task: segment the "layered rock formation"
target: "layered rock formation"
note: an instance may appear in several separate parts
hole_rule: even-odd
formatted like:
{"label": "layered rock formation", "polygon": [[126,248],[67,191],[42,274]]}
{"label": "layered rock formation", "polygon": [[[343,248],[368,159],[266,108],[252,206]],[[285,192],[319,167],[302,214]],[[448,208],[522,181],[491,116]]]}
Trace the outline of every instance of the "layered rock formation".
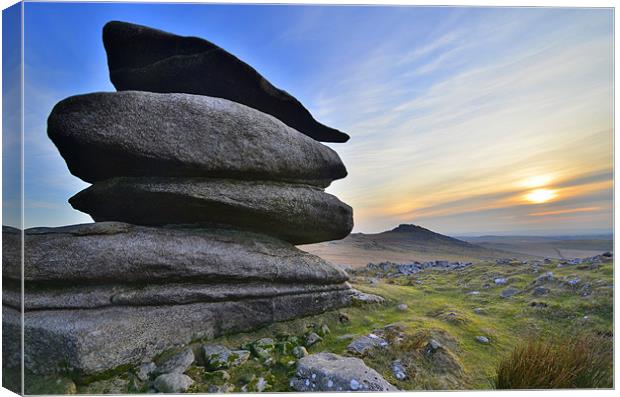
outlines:
{"label": "layered rock formation", "polygon": [[[94,184],[70,199],[72,207],[90,214],[96,223],[55,228],[36,228],[25,230],[23,268],[19,230],[4,229],[3,261],[3,327],[6,337],[19,339],[22,304],[24,309],[24,357],[26,369],[38,373],[68,371],[80,375],[96,374],[122,365],[139,363],[174,345],[249,329],[269,323],[317,313],[351,304],[352,293],[345,273],[320,258],[297,249],[294,245],[344,238],[353,227],[351,208],[322,190],[334,180],[346,176],[346,170],[336,152],[313,139],[325,135],[327,127],[286,117],[289,111],[282,105],[283,113],[271,112],[281,119],[262,113],[278,106],[254,94],[255,84],[285,102],[292,100],[277,91],[248,66],[219,48],[218,59],[200,55],[200,67],[208,71],[206,80],[180,65],[178,75],[138,73],[123,66],[152,68],[163,59],[176,58],[188,42],[188,57],[210,42],[179,37],[115,22],[106,26],[104,33],[114,83],[121,89],[128,87],[150,90],[138,76],[147,76],[166,87],[189,87],[182,92],[217,95],[205,81],[219,80],[231,100],[191,94],[139,92],[96,93],[67,98],[55,106],[48,120],[48,133],[74,175]],[[136,41],[120,42],[117,29],[136,34]],[[5,361],[16,362],[20,352],[5,346]],[[220,59],[235,60],[232,75],[221,69]],[[19,281],[23,276],[26,289],[22,300]],[[296,101],[298,114],[310,114]],[[256,73],[249,84],[244,73]],[[291,127],[303,126],[303,134]]]}

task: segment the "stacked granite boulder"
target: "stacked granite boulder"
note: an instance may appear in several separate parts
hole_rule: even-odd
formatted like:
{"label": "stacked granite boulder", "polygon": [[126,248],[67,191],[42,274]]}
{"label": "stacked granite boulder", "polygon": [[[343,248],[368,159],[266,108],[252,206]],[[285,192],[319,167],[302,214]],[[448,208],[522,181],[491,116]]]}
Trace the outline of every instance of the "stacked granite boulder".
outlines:
{"label": "stacked granite boulder", "polygon": [[[74,96],[57,103],[48,120],[48,133],[74,175],[93,184],[70,199],[71,206],[92,216],[96,223],[55,228],[38,228],[26,230],[24,252],[25,368],[37,373],[64,371],[87,375],[148,359],[170,346],[233,332],[245,331],[262,325],[349,305],[352,293],[345,273],[318,257],[299,250],[293,246],[343,238],[353,229],[351,208],[323,190],[334,180],[345,177],[347,171],[336,153],[318,141],[345,141],[349,136],[316,122],[305,108],[290,95],[272,86],[255,70],[217,46],[198,38],[186,38],[131,24],[111,22],[103,30],[111,77],[119,92]],[[21,278],[19,233],[5,232],[3,258],[3,277],[16,282],[4,283],[3,320],[4,332],[19,333],[21,297],[17,280]],[[19,355],[8,351],[4,359]]]}

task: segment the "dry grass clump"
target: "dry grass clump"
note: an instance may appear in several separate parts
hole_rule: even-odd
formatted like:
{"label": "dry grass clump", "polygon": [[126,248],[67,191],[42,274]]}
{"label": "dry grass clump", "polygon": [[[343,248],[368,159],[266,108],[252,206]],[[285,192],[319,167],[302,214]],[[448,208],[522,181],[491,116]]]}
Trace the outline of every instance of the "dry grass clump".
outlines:
{"label": "dry grass clump", "polygon": [[604,336],[589,334],[570,338],[566,337],[553,340],[547,340],[531,338],[521,345],[516,347],[511,354],[499,363],[496,377],[492,380],[496,389],[557,389],[580,388],[613,388],[613,339]]}

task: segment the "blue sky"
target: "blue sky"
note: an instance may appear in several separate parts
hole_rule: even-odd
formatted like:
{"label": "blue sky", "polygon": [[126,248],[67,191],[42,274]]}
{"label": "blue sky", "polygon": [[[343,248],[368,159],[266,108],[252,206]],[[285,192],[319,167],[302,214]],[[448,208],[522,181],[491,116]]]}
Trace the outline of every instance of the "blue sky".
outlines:
{"label": "blue sky", "polygon": [[46,119],[54,104],[67,96],[96,91],[114,91],[108,77],[105,53],[101,40],[101,27],[110,19],[144,24],[179,34],[205,37],[249,63],[276,85],[300,99],[320,121],[351,134],[350,142],[331,145],[346,163],[350,176],[327,189],[354,207],[356,231],[377,232],[401,223],[416,223],[444,233],[546,233],[611,230],[613,150],[613,15],[609,9],[294,6],[26,3],[25,8],[25,178],[26,226],[53,226],[91,221],[88,216],[72,209],[66,199],[88,185],[69,174],[65,164],[46,134]]}

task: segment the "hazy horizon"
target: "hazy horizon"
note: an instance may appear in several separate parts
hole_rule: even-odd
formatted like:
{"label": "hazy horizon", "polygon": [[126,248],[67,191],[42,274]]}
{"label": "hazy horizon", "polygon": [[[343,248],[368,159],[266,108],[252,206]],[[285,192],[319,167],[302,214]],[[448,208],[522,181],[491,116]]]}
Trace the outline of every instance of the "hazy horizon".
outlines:
{"label": "hazy horizon", "polygon": [[[444,7],[393,7],[81,3],[75,4],[25,3],[25,227],[55,226],[92,221],[89,216],[72,209],[66,200],[89,185],[70,174],[63,159],[46,135],[46,119],[55,103],[68,96],[97,91],[112,91],[100,30],[108,20],[123,20],[212,41],[250,64],[273,83],[299,99],[319,121],[348,133],[352,137],[346,144],[328,144],[339,153],[350,174],[326,189],[354,208],[355,232],[374,233],[388,230],[402,223],[412,223],[449,236],[541,234],[580,234],[613,229],[613,17],[612,9]],[[5,218],[3,223],[11,225],[16,219]],[[16,205],[5,197],[4,206]]]}

